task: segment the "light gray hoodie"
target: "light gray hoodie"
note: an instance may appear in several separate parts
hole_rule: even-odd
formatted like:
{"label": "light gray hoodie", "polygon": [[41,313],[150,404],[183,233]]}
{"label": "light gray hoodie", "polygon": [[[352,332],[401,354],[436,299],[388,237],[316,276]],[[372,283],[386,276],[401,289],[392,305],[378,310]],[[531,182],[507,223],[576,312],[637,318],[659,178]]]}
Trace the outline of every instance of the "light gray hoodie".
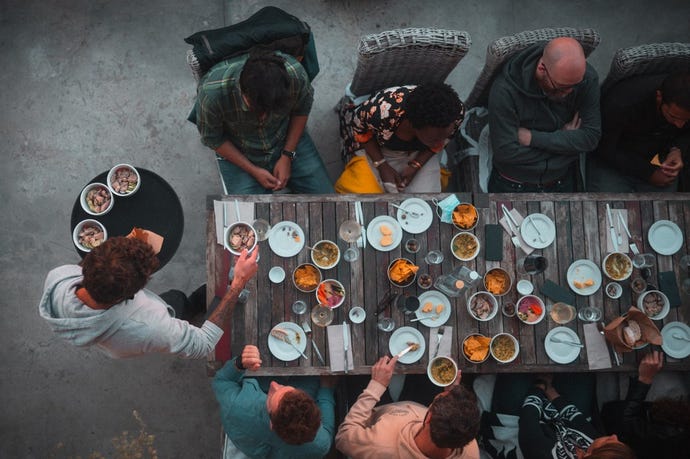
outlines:
{"label": "light gray hoodie", "polygon": [[82,303],[76,295],[76,290],[83,280],[81,267],[77,265],[64,265],[49,272],[45,282],[43,295],[39,305],[39,313],[50,325],[57,335],[77,346],[95,346],[111,358],[122,358],[133,357],[148,353],[163,353],[176,354],[185,358],[204,358],[215,346],[223,333],[222,329],[207,320],[201,328],[170,316],[175,312],[160,297],[148,290],[142,289],[131,299],[117,304],[106,310],[93,309]]}

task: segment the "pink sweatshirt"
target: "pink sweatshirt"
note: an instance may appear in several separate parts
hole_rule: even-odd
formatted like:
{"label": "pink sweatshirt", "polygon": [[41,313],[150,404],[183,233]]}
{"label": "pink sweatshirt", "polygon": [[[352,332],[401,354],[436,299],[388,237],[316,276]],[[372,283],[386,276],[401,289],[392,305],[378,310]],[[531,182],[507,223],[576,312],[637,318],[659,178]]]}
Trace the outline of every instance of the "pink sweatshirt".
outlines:
{"label": "pink sweatshirt", "polygon": [[[367,458],[422,458],[426,457],[417,447],[414,441],[415,436],[421,429],[428,408],[415,402],[397,402],[374,408],[387,388],[376,381],[372,380],[351,408],[336,435],[336,446],[338,450],[354,459]],[[464,447],[462,455],[456,450],[448,457],[452,459],[479,459],[478,443],[474,440]]]}

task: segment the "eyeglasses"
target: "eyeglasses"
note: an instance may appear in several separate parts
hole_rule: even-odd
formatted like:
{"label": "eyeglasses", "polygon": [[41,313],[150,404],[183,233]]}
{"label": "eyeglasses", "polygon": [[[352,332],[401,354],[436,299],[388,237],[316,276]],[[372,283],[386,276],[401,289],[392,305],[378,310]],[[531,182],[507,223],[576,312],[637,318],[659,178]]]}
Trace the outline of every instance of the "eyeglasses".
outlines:
{"label": "eyeglasses", "polygon": [[552,86],[553,90],[557,92],[564,92],[569,91],[578,87],[583,83],[584,79],[576,84],[570,85],[560,85],[555,82],[550,75],[548,69],[544,63],[542,63],[543,68],[551,86]]}

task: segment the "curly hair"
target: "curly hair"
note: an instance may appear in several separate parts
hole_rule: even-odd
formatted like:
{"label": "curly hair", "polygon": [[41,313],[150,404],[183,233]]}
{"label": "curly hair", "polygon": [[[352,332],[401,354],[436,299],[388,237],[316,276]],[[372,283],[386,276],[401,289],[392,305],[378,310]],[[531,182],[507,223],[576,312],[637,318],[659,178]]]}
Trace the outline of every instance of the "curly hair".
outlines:
{"label": "curly hair", "polygon": [[294,445],[298,445],[313,441],[321,424],[321,414],[319,409],[314,400],[302,390],[296,389],[285,393],[281,399],[277,410],[270,414],[272,429],[280,438],[288,444]]}
{"label": "curly hair", "polygon": [[465,108],[456,92],[448,85],[444,83],[430,83],[417,86],[409,95],[405,100],[404,105],[407,118],[415,129],[420,129],[426,127],[435,127],[444,128],[450,125],[457,120],[463,118],[465,113]]}
{"label": "curly hair", "polygon": [[622,442],[617,443],[607,443],[588,451],[588,453],[584,456],[589,459],[636,459],[636,454],[631,448]]}
{"label": "curly hair", "polygon": [[147,284],[151,274],[159,267],[159,261],[150,245],[140,240],[121,237],[108,238],[102,245],[95,248],[85,256],[81,263],[83,278],[82,285],[97,302],[109,305],[131,298]]}
{"label": "curly hair", "polygon": [[666,104],[673,103],[685,110],[690,110],[690,72],[678,72],[671,74],[664,79],[661,85],[660,89],[662,96],[662,102]]}
{"label": "curly hair", "polygon": [[480,414],[474,393],[462,385],[457,385],[448,394],[437,397],[429,407],[430,417],[430,433],[433,443],[440,448],[463,448],[478,435],[480,423]]}
{"label": "curly hair", "polygon": [[284,110],[288,102],[290,81],[285,65],[285,59],[271,52],[253,52],[244,65],[240,75],[240,87],[243,94],[248,98],[251,110],[259,115]]}

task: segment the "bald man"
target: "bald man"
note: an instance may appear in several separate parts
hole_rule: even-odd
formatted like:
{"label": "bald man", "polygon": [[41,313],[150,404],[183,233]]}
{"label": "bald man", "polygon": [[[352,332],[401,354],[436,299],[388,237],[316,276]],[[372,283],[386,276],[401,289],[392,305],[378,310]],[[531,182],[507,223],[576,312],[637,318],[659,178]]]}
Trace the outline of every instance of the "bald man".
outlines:
{"label": "bald man", "polygon": [[598,75],[587,62],[581,44],[572,38],[561,37],[544,44],[536,44],[520,52],[507,61],[492,85],[489,100],[489,124],[491,144],[493,152],[493,168],[489,181],[489,192],[573,192],[577,190],[577,160],[580,154],[595,150],[601,135]]}

